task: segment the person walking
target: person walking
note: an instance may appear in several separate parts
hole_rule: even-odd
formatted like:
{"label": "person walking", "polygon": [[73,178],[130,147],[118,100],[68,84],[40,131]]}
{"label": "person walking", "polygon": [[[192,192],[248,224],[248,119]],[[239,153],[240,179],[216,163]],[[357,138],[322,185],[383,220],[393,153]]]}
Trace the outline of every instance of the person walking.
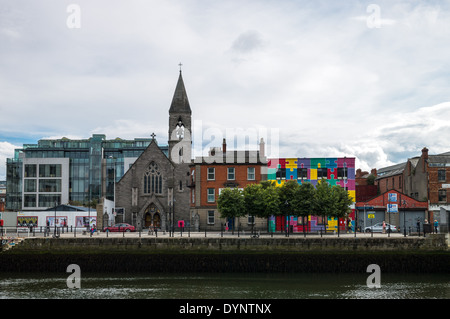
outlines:
{"label": "person walking", "polygon": [[385,221],[383,221],[382,230],[383,233],[386,233],[386,225]]}
{"label": "person walking", "polygon": [[435,233],[438,233],[438,221],[436,220],[434,220],[434,227]]}

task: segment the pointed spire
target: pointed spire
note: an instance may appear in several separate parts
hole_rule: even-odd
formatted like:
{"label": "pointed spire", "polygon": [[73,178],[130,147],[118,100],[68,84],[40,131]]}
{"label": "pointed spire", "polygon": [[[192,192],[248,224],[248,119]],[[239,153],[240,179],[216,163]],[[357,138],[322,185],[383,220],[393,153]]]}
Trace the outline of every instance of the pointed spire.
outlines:
{"label": "pointed spire", "polygon": [[179,76],[178,80],[171,105],[169,112],[170,113],[187,113],[191,114],[191,110],[190,106],[183,80],[182,75],[181,68],[180,66]]}

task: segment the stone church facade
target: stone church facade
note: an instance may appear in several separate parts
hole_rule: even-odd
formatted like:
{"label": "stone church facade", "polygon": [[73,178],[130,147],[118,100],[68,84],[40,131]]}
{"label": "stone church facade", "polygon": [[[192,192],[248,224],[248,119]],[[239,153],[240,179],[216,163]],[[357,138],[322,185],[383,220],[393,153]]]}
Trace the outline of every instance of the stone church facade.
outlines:
{"label": "stone church facade", "polygon": [[125,222],[133,225],[139,230],[153,226],[163,230],[169,230],[172,226],[189,225],[190,220],[189,213],[189,205],[190,191],[188,184],[190,176],[191,148],[191,122],[192,114],[182,76],[181,69],[169,112],[169,131],[168,137],[169,151],[167,157],[158,146],[155,138],[141,155],[133,164],[116,185],[116,207],[125,209]]}

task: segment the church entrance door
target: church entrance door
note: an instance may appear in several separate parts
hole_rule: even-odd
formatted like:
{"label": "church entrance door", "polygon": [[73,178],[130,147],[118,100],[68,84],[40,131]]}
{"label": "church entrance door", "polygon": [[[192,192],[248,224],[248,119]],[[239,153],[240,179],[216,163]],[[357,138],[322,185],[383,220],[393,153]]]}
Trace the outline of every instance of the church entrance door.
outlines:
{"label": "church entrance door", "polygon": [[159,213],[158,212],[154,214],[153,219],[153,223],[154,227],[160,228],[161,226],[161,218]]}
{"label": "church entrance door", "polygon": [[150,227],[152,224],[152,217],[150,213],[148,211],[145,215],[145,219],[144,226],[146,228]]}
{"label": "church entrance door", "polygon": [[161,226],[161,217],[159,209],[153,204],[150,204],[148,208],[145,210],[144,215],[144,227],[146,228],[151,227],[151,226],[160,228]]}

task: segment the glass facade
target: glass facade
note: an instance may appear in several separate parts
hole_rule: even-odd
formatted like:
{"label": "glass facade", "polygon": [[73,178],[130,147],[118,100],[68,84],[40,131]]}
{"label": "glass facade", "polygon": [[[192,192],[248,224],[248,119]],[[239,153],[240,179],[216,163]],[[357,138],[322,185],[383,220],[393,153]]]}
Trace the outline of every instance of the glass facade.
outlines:
{"label": "glass facade", "polygon": [[[23,158],[69,158],[69,203],[79,205],[99,200],[103,197],[110,200],[114,200],[114,184],[120,180],[134,160],[138,158],[151,142],[153,138],[137,138],[133,140],[125,140],[118,138],[111,140],[107,140],[104,134],[94,134],[90,139],[74,140],[65,138],[54,140],[39,140],[37,144],[24,144],[22,149],[16,149],[14,158],[7,159],[7,178],[6,209],[11,210],[19,210],[32,207],[53,207],[55,202],[60,203],[61,199],[60,194],[54,194],[62,191],[61,178],[61,164],[23,164]],[[163,153],[168,157],[168,145],[159,146]]]}

